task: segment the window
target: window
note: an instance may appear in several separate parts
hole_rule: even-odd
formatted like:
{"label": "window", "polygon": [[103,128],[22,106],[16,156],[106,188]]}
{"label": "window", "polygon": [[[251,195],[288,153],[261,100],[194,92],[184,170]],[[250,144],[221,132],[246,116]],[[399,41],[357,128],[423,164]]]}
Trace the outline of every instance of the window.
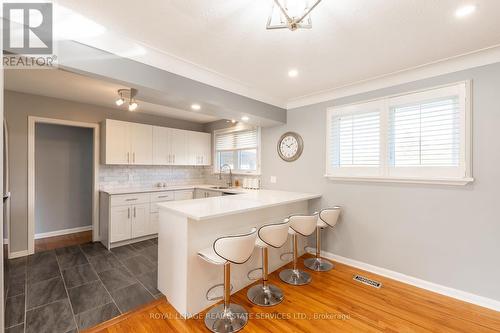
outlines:
{"label": "window", "polygon": [[215,172],[219,172],[221,165],[228,164],[231,168],[233,173],[252,174],[258,174],[260,171],[260,154],[259,150],[260,142],[260,128],[237,127],[226,130],[219,130],[214,132],[214,141],[215,153],[214,162]]}
{"label": "window", "polygon": [[332,177],[373,180],[407,181],[449,183],[466,183],[472,180],[470,173],[470,109],[467,105],[467,82],[450,86],[362,103],[329,109],[327,113],[327,176]]}

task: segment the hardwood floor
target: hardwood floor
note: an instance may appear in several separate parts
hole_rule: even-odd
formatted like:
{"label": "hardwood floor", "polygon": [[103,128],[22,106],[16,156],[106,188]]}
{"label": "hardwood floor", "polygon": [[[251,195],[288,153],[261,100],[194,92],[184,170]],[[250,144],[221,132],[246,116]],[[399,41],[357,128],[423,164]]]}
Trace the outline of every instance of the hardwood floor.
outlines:
{"label": "hardwood floor", "polygon": [[35,252],[39,252],[70,246],[83,244],[92,241],[92,231],[85,231],[76,233],[59,236],[44,238],[35,240]]}
{"label": "hardwood floor", "polygon": [[[289,286],[279,280],[278,272],[274,272],[269,279],[285,291],[285,301],[277,306],[267,308],[255,306],[246,299],[247,287],[232,296],[232,302],[243,305],[250,313],[249,324],[240,332],[433,332],[461,332],[468,333],[491,332],[500,332],[500,313],[453,299],[337,263],[333,271],[322,273],[311,272],[313,280],[310,285],[299,287]],[[180,319],[171,305],[163,298],[135,311],[123,315],[84,332],[87,333],[110,333],[183,332],[208,332],[204,325],[202,313],[198,318],[186,320]],[[360,273],[383,283],[382,289],[376,289],[353,281],[352,276]]]}

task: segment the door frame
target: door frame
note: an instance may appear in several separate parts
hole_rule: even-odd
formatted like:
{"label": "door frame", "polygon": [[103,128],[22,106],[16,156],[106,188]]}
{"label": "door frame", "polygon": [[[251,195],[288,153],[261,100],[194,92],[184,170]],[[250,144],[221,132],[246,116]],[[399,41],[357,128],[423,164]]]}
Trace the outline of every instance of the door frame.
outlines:
{"label": "door frame", "polygon": [[100,241],[99,232],[99,156],[100,142],[99,133],[99,124],[51,118],[38,117],[29,115],[28,120],[28,254],[34,254],[35,232],[35,132],[36,124],[40,123],[47,124],[52,124],[77,127],[88,128],[93,129],[93,174],[92,197],[92,241]]}

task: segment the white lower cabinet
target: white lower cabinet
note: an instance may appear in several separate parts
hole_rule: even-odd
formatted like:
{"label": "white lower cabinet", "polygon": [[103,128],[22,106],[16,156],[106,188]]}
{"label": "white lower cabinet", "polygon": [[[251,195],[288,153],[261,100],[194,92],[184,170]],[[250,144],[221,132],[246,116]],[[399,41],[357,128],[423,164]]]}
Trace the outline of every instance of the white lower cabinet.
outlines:
{"label": "white lower cabinet", "polygon": [[125,240],[130,239],[131,235],[131,223],[130,206],[120,206],[116,207],[111,207],[110,214],[110,242],[116,242]]}
{"label": "white lower cabinet", "polygon": [[131,214],[132,218],[131,229],[131,238],[135,238],[145,236],[156,232],[151,232],[150,223],[150,204],[145,204],[135,205],[131,207]]}
{"label": "white lower cabinet", "polygon": [[214,191],[201,189],[196,189],[194,193],[194,198],[196,199],[201,198],[205,198],[222,196],[222,192],[218,191]]}
{"label": "white lower cabinet", "polygon": [[101,191],[100,198],[100,232],[101,242],[109,249],[115,244],[120,242],[121,244],[129,242],[139,241],[149,236],[153,236],[158,233],[159,213],[158,203],[174,200],[184,200],[193,198],[193,190],[180,190],[176,191],[170,191],[146,193],[111,195]]}

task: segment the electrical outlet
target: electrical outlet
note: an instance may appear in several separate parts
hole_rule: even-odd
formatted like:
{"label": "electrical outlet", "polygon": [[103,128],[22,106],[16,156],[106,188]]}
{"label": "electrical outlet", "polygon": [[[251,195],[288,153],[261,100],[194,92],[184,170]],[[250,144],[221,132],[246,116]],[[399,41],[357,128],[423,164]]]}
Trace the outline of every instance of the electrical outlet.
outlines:
{"label": "electrical outlet", "polygon": [[275,176],[271,176],[270,179],[270,183],[277,183],[277,177]]}

